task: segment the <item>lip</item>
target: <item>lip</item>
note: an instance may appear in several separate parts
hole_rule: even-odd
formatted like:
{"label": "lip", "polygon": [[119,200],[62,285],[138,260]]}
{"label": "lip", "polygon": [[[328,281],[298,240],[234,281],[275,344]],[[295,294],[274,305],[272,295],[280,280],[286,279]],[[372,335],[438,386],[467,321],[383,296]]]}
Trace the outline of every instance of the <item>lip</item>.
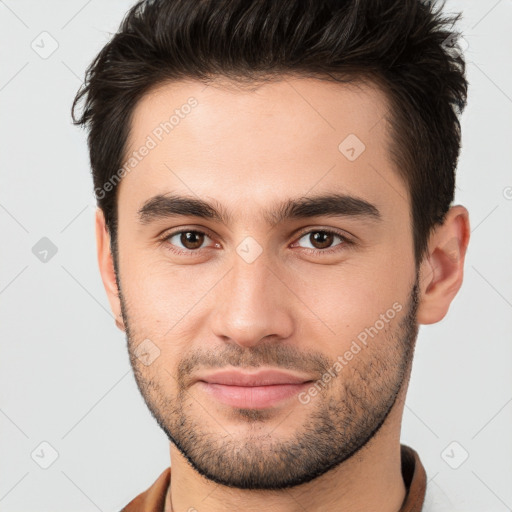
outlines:
{"label": "lip", "polygon": [[266,369],[254,373],[250,373],[233,370],[224,370],[198,376],[197,380],[206,382],[212,384],[218,384],[232,386],[264,386],[290,384],[300,384],[314,380],[309,376],[302,376],[278,370]]}
{"label": "lip", "polygon": [[235,371],[222,371],[202,376],[196,381],[201,390],[216,400],[230,406],[247,409],[263,409],[271,407],[295,396],[310,385],[313,379],[275,370],[264,370],[252,374]]}

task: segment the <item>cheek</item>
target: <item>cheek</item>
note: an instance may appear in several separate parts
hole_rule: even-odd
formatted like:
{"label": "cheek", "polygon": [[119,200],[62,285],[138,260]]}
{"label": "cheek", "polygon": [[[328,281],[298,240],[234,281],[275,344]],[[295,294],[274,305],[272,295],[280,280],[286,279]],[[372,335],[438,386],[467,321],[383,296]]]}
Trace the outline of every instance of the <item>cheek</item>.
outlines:
{"label": "cheek", "polygon": [[[173,340],[172,349],[179,351],[181,343],[186,348],[199,327],[197,320],[203,303],[211,292],[219,278],[226,271],[206,266],[201,268],[193,265],[174,268],[168,261],[149,261],[151,257],[146,260],[143,256],[127,258],[120,266],[121,286],[126,304],[131,334],[138,339],[151,338],[163,345],[164,340]],[[170,349],[168,343],[164,350]]]}
{"label": "cheek", "polygon": [[[376,326],[378,332],[395,328],[400,311],[405,310],[414,276],[414,266],[407,263],[398,266],[391,255],[388,259],[383,256],[372,265],[367,262],[359,266],[348,263],[339,267],[318,267],[296,282],[296,289],[299,296],[321,322],[330,327],[337,351],[349,344],[368,328]],[[316,319],[308,315],[314,324],[319,323]]]}

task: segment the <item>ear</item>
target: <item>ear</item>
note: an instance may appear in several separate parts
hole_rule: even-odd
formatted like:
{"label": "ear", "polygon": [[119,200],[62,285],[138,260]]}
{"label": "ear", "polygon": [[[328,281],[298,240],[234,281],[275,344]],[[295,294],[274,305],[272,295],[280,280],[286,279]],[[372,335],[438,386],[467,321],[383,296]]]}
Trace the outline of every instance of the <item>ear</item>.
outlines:
{"label": "ear", "polygon": [[121,304],[119,296],[119,292],[116,280],[110,241],[110,235],[107,229],[103,212],[100,208],[97,208],[96,215],[96,231],[97,253],[99,268],[103,284],[107,294],[111,309],[115,317],[115,322],[118,328],[125,332],[125,328],[121,312]]}
{"label": "ear", "polygon": [[438,322],[444,318],[453,299],[462,285],[464,261],[470,235],[469,218],[468,211],[462,206],[458,205],[450,208],[443,223],[434,230],[429,238],[428,252],[420,265],[420,303],[418,308],[417,319],[419,324],[430,324]]}

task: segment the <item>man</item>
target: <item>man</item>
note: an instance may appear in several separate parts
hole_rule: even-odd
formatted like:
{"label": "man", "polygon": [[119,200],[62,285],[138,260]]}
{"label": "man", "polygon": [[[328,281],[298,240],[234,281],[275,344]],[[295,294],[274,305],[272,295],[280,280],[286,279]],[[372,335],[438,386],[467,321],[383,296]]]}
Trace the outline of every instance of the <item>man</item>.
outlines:
{"label": "man", "polygon": [[166,468],[152,486],[122,509],[150,511],[298,510],[420,511],[425,501],[426,474],[416,450],[400,444],[401,421],[419,324],[441,321],[462,283],[464,258],[469,238],[468,212],[463,206],[451,206],[460,141],[459,118],[466,101],[465,66],[447,19],[428,2],[361,0],[238,0],[224,1],[159,0],[139,3],[129,11],[119,30],[93,62],[73,107],[83,100],[83,111],[74,121],[89,128],[89,147],[98,207],[96,222],[100,271],[118,327],[125,331],[135,378],[150,411],[169,439],[172,468]]}

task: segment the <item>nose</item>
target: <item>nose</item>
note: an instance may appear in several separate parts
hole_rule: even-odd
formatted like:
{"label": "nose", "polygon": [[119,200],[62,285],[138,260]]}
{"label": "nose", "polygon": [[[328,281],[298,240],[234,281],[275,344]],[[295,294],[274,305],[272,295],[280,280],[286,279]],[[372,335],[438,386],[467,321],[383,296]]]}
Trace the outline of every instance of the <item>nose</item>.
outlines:
{"label": "nose", "polygon": [[215,335],[225,340],[246,347],[253,347],[266,338],[271,337],[278,339],[288,338],[293,332],[294,326],[291,308],[293,304],[293,294],[279,275],[279,270],[262,254],[254,261],[249,263],[235,253],[232,268],[221,282],[216,286],[217,292],[214,299],[214,309],[212,323],[212,328]]}

